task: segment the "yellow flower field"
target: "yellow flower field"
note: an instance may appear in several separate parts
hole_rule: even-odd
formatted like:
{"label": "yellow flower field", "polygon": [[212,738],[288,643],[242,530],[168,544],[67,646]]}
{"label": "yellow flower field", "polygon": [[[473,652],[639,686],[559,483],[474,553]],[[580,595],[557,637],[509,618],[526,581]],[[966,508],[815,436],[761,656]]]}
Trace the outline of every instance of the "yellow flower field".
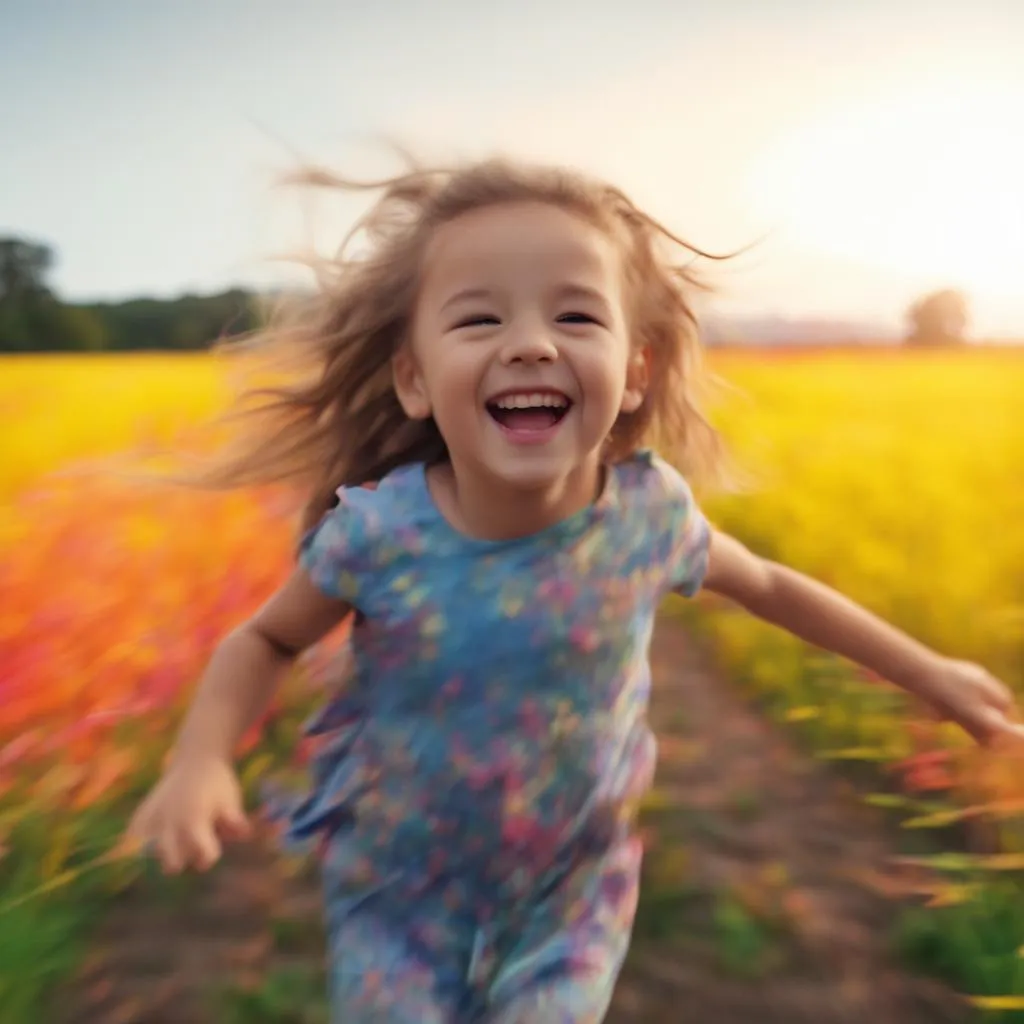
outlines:
{"label": "yellow flower field", "polygon": [[186,425],[220,407],[226,394],[219,367],[211,357],[141,354],[129,356],[6,356],[0,362],[0,504],[38,480],[41,476],[71,461],[114,453],[126,448],[168,443]]}
{"label": "yellow flower field", "polygon": [[750,542],[758,550],[821,578],[932,644],[957,655],[982,660],[1024,692],[1024,473],[1024,350],[938,354],[895,352],[801,356],[731,356],[716,363],[716,369],[747,396],[731,399],[720,420],[744,467],[759,477],[755,493],[712,503],[719,523]]}

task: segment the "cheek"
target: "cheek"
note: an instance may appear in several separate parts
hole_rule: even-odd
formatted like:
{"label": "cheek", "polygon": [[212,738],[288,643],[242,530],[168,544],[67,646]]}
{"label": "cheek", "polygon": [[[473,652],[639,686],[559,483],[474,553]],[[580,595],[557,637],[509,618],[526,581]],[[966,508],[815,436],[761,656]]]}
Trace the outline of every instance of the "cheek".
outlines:
{"label": "cheek", "polygon": [[627,353],[620,345],[610,345],[605,347],[595,348],[587,352],[580,369],[587,379],[587,390],[604,401],[615,404],[620,400],[627,381]]}
{"label": "cheek", "polygon": [[425,375],[425,379],[435,419],[441,424],[457,422],[472,414],[477,404],[477,394],[481,381],[480,361],[471,350],[462,349],[436,354]]}

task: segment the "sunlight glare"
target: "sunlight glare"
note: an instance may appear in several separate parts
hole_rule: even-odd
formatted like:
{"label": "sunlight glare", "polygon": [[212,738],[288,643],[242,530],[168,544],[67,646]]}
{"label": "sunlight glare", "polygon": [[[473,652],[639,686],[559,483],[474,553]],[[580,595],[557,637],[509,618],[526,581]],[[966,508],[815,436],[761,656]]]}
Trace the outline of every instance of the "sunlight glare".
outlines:
{"label": "sunlight glare", "polygon": [[755,166],[748,185],[753,205],[799,244],[905,275],[927,276],[986,295],[1019,294],[1024,284],[1024,140],[1018,128],[1024,106],[1024,83],[1016,89],[967,86],[961,82],[873,99],[819,118],[769,148]]}

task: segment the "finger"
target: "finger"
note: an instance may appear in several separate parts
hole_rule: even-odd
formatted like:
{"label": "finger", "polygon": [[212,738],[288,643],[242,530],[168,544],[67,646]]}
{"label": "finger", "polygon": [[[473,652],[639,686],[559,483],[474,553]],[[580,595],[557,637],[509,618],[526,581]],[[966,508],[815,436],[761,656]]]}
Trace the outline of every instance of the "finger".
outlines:
{"label": "finger", "polygon": [[126,852],[142,853],[146,846],[152,839],[152,831],[149,824],[149,816],[136,814],[129,822],[122,835],[121,844]]}
{"label": "finger", "polygon": [[1014,705],[1014,697],[1012,691],[1003,683],[986,673],[983,678],[983,683],[985,687],[988,701],[993,706],[1004,712],[1008,712]]}
{"label": "finger", "polygon": [[182,871],[185,865],[185,859],[183,846],[181,839],[176,830],[170,830],[158,839],[155,845],[157,855],[166,874],[177,875]]}
{"label": "finger", "polygon": [[221,845],[211,824],[205,823],[193,827],[188,837],[189,855],[190,860],[200,872],[207,870],[219,860],[222,852]]}
{"label": "finger", "polygon": [[988,706],[978,710],[972,723],[964,725],[968,732],[981,744],[987,746],[1003,738],[1012,738],[1020,727],[1000,711],[993,707]]}
{"label": "finger", "polygon": [[999,729],[993,737],[993,743],[997,743],[1001,746],[1003,745],[1020,746],[1021,750],[1024,751],[1024,724],[1017,723],[1004,719]]}
{"label": "finger", "polygon": [[221,834],[231,839],[240,840],[251,838],[253,830],[251,823],[240,806],[235,805],[224,809],[218,817],[217,824]]}
{"label": "finger", "polygon": [[947,719],[957,725],[977,743],[983,746],[988,744],[1004,717],[996,710],[985,704],[958,709],[951,709]]}

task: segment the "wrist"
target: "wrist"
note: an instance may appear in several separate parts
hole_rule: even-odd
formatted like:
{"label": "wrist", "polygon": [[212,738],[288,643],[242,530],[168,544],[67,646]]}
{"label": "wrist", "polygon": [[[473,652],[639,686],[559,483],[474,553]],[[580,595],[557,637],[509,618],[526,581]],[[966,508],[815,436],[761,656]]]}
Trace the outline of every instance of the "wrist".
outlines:
{"label": "wrist", "polygon": [[167,770],[201,770],[209,766],[218,767],[225,766],[229,768],[233,767],[231,755],[222,751],[211,749],[205,749],[186,744],[175,745],[170,752],[167,762]]}
{"label": "wrist", "polygon": [[945,657],[925,648],[918,652],[893,674],[891,681],[908,692],[923,699],[927,699],[932,696],[936,683],[943,675],[943,668],[948,661]]}

